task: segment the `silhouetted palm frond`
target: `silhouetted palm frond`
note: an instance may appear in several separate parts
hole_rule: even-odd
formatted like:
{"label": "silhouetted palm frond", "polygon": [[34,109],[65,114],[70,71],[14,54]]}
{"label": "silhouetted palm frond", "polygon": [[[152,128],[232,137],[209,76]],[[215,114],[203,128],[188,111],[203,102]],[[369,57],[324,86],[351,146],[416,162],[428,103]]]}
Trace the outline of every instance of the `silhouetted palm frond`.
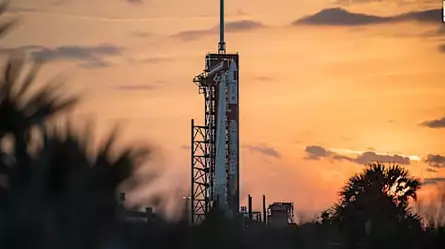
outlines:
{"label": "silhouetted palm frond", "polygon": [[[100,238],[99,232],[116,222],[118,204],[116,198],[116,192],[119,185],[126,179],[131,176],[132,169],[143,163],[149,153],[149,148],[126,148],[111,150],[116,142],[115,135],[111,134],[107,137],[105,146],[95,153],[86,145],[91,143],[91,131],[75,132],[69,124],[62,127],[47,126],[43,130],[42,144],[32,154],[28,154],[29,160],[22,160],[21,162],[29,162],[29,166],[17,165],[11,168],[7,197],[1,201],[7,204],[6,213],[9,223],[23,231],[25,226],[40,227],[39,236],[45,239],[36,242],[35,248],[84,248]],[[22,245],[20,240],[12,240],[13,245]],[[24,217],[35,217],[25,223]],[[18,230],[10,229],[11,233],[18,233]],[[78,239],[72,241],[73,236]],[[19,210],[15,207],[24,207]],[[12,234],[8,235],[13,238]]]}
{"label": "silhouetted palm frond", "polygon": [[[8,32],[12,29],[10,28],[16,24],[16,20],[14,19],[12,20],[11,20],[0,22],[0,37],[4,36]],[[3,16],[9,6],[9,1],[2,1],[0,4],[0,16]]]}
{"label": "silhouetted palm frond", "polygon": [[[78,96],[61,97],[63,96],[56,92],[61,86],[60,82],[52,81],[42,87],[34,92],[31,91],[31,86],[35,83],[35,79],[40,67],[40,63],[32,63],[31,68],[27,73],[24,68],[26,62],[24,56],[12,56],[8,61],[5,66],[2,79],[0,79],[0,118],[2,121],[0,124],[0,138],[9,133],[13,134],[18,139],[26,133],[31,127],[42,125],[49,119],[60,113],[68,110],[76,105],[78,101]],[[24,80],[20,82],[20,76],[25,73]]]}

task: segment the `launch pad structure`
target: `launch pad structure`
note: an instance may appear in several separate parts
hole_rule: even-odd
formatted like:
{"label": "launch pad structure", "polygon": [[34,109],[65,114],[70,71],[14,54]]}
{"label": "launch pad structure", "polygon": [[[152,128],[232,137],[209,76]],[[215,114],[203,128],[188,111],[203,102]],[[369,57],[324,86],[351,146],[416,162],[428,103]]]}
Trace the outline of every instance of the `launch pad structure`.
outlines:
{"label": "launch pad structure", "polygon": [[239,183],[240,179],[239,156],[239,55],[226,53],[226,46],[224,38],[224,0],[220,0],[220,39],[217,53],[208,53],[205,58],[205,68],[202,73],[195,77],[193,81],[199,88],[199,93],[204,95],[204,125],[196,125],[192,118],[191,125],[191,202],[191,224],[201,223],[211,208],[216,204],[229,218],[239,213],[240,199]]}

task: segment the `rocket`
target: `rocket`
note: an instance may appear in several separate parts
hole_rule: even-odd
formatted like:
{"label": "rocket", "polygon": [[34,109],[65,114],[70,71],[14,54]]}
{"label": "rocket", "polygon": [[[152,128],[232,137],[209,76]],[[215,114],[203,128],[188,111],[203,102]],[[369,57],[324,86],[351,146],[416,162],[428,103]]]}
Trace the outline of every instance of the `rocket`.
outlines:
{"label": "rocket", "polygon": [[235,59],[226,60],[220,64],[225,64],[219,74],[215,75],[214,80],[217,84],[218,93],[217,106],[216,133],[215,173],[214,199],[223,210],[227,211],[228,215],[238,212],[239,200],[239,167],[238,163],[239,151],[239,126],[238,122],[239,118],[238,93],[238,68]]}
{"label": "rocket", "polygon": [[227,74],[228,102],[227,114],[228,128],[228,137],[229,141],[227,150],[228,156],[228,200],[229,205],[232,209],[233,212],[238,212],[239,202],[239,129],[239,108],[238,99],[239,95],[238,91],[239,87],[238,82],[238,67],[235,60],[231,59],[229,68]]}
{"label": "rocket", "polygon": [[217,111],[215,139],[216,140],[215,149],[215,172],[214,195],[215,201],[217,201],[219,206],[224,210],[228,209],[227,208],[227,193],[228,185],[227,187],[226,164],[226,126],[227,122],[226,115],[227,103],[225,94],[226,90],[226,76],[224,71],[221,71],[219,74],[215,75],[214,80],[217,84]]}

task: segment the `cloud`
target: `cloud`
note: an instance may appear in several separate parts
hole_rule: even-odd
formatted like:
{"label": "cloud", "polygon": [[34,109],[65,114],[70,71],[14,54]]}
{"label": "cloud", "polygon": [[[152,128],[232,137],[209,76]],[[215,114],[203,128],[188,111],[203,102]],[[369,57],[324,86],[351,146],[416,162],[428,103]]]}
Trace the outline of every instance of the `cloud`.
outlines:
{"label": "cloud", "polygon": [[156,87],[158,86],[150,85],[118,85],[114,87],[114,88],[122,90],[133,91],[150,91],[158,88]]}
{"label": "cloud", "polygon": [[[230,33],[241,32],[246,32],[257,29],[266,27],[265,25],[259,22],[248,20],[239,20],[241,21],[226,22],[225,27],[225,31]],[[214,26],[213,28],[200,30],[195,30],[183,31],[172,36],[180,39],[189,41],[191,40],[195,40],[207,35],[216,34],[219,32],[219,26]]]}
{"label": "cloud", "polygon": [[181,148],[179,149],[187,150],[191,150],[191,146],[189,145],[183,145],[179,147]]}
{"label": "cloud", "polygon": [[432,168],[427,168],[426,171],[429,172],[434,173],[438,171]]}
{"label": "cloud", "polygon": [[422,11],[414,11],[392,16],[380,16],[357,13],[350,12],[342,8],[328,8],[312,15],[307,16],[297,20],[292,23],[294,25],[302,25],[300,24],[312,25],[345,26],[354,26],[365,25],[400,22],[407,21],[412,21],[436,23],[440,23],[441,21],[442,9],[433,9]]}
{"label": "cloud", "polygon": [[122,53],[123,49],[114,45],[102,44],[103,45],[91,46],[80,46],[76,45],[68,46],[62,46],[54,48],[41,47],[39,50],[32,51],[31,54],[42,60],[49,61],[65,59],[72,60],[72,59],[79,60],[95,61],[100,60],[99,56],[116,55]]}
{"label": "cloud", "polygon": [[257,80],[262,81],[270,81],[273,79],[271,77],[265,76],[259,76],[254,78]]}
{"label": "cloud", "polygon": [[[377,2],[388,2],[388,0],[338,0],[334,1],[335,4],[346,5],[350,5],[363,4]],[[431,3],[433,2],[437,4],[437,1],[435,0],[393,0],[389,2],[394,2],[398,4],[399,5],[409,4],[422,2],[425,3]]]}
{"label": "cloud", "polygon": [[112,65],[103,58],[103,57],[120,55],[124,49],[124,48],[113,45],[107,44],[101,44],[93,46],[69,45],[51,48],[43,46],[33,45],[24,46],[16,48],[11,48],[1,49],[0,52],[8,52],[16,50],[21,50],[26,52],[37,59],[45,62],[65,60],[74,60],[80,62],[80,66],[89,68],[106,67]]}
{"label": "cloud", "polygon": [[239,32],[252,30],[262,28],[265,26],[262,23],[249,20],[240,20],[242,21],[227,22],[225,25],[225,31],[230,32]]}
{"label": "cloud", "polygon": [[402,164],[406,165],[410,164],[410,158],[408,157],[397,155],[398,154],[392,155],[381,155],[377,154],[374,152],[364,152],[364,153],[358,156],[354,159],[352,160],[360,164],[368,164],[374,161],[386,162],[390,162]]}
{"label": "cloud", "polygon": [[[427,37],[439,37],[445,35],[445,26],[443,25],[439,25],[439,28],[437,28],[434,30],[430,30],[423,33],[422,36]],[[440,45],[439,48],[440,52],[442,50],[441,47],[443,45]]]}
{"label": "cloud", "polygon": [[437,154],[429,154],[424,161],[430,166],[436,168],[445,167],[445,157],[441,155]]}
{"label": "cloud", "polygon": [[438,47],[439,52],[444,53],[445,53],[445,44],[440,44]]}
{"label": "cloud", "polygon": [[131,4],[140,4],[144,3],[144,0],[124,0],[127,2]]}
{"label": "cloud", "polygon": [[[419,124],[422,126],[425,126],[431,128],[445,128],[445,117],[443,117],[439,119],[436,119],[425,121]],[[445,45],[443,45],[444,53],[445,51]]]}
{"label": "cloud", "polygon": [[433,185],[443,182],[445,182],[445,178],[443,177],[436,177],[434,178],[425,178],[422,184],[425,185]]}
{"label": "cloud", "polygon": [[211,30],[197,30],[183,31],[174,35],[173,36],[173,37],[178,38],[185,41],[190,41],[199,39],[204,36],[205,36],[216,33],[214,31],[210,29]]}
{"label": "cloud", "polygon": [[129,33],[131,34],[129,35],[140,38],[145,38],[153,36],[155,34],[149,33],[151,32],[141,31],[133,31]]}
{"label": "cloud", "polygon": [[169,62],[173,61],[173,58],[167,57],[149,57],[145,58],[134,58],[128,59],[132,62],[143,63],[158,63]]}
{"label": "cloud", "polygon": [[281,156],[279,152],[273,148],[269,147],[265,145],[255,145],[257,146],[249,145],[245,145],[244,147],[250,150],[250,151],[257,152],[266,156],[277,158],[281,158]]}
{"label": "cloud", "polygon": [[349,5],[358,4],[374,2],[381,2],[385,0],[337,0],[333,3],[343,5]]}
{"label": "cloud", "polygon": [[323,158],[328,157],[334,153],[330,151],[329,151],[324,148],[320,146],[313,145],[311,146],[307,146],[305,149],[305,153],[306,151],[307,155],[306,159],[317,160]]}
{"label": "cloud", "polygon": [[66,4],[68,1],[69,0],[57,0],[52,2],[51,1],[50,5],[57,6]]}
{"label": "cloud", "polygon": [[377,2],[380,3],[389,2],[397,4],[399,6],[416,4],[414,5],[419,6],[419,4],[433,4],[437,6],[437,0],[390,0],[392,1],[384,0],[336,0],[335,2],[334,0],[334,4],[338,4],[343,6],[356,5],[362,4],[373,3]]}
{"label": "cloud", "polygon": [[332,151],[320,146],[312,145],[305,148],[306,155],[305,159],[314,160],[318,160],[323,158],[327,158],[331,160],[338,161],[346,160],[352,162],[363,165],[366,165],[371,163],[377,161],[384,163],[396,163],[406,165],[410,164],[411,161],[409,157],[405,156],[397,155],[398,154],[392,155],[378,154],[372,151],[368,151],[358,154],[355,158],[353,157],[342,155]]}
{"label": "cloud", "polygon": [[63,12],[51,10],[43,10],[36,8],[12,7],[11,6],[8,10],[9,13],[19,14],[46,15],[60,16],[68,18],[72,18],[82,20],[94,21],[103,22],[115,22],[120,23],[127,22],[134,23],[149,22],[155,20],[159,20],[159,17],[143,18],[133,18],[122,16],[96,16],[77,14],[67,12]]}

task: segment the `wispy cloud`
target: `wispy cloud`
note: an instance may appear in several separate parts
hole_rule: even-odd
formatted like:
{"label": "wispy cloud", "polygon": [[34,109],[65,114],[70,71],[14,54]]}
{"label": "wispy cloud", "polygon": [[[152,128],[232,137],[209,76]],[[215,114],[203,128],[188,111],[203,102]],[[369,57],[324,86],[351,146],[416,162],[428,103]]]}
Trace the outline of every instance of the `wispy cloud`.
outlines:
{"label": "wispy cloud", "polygon": [[270,81],[273,79],[271,77],[265,76],[259,76],[254,78],[257,80],[262,81]]}
{"label": "wispy cloud", "polygon": [[158,88],[158,86],[154,85],[146,85],[140,84],[142,85],[118,85],[113,87],[120,90],[131,91],[150,91],[154,90]]}
{"label": "wispy cloud", "polygon": [[436,177],[434,178],[425,178],[422,184],[425,185],[435,185],[440,183],[445,182],[445,178],[443,177]]}
{"label": "wispy cloud", "polygon": [[158,18],[158,17],[146,18],[148,17],[140,18],[134,18],[122,16],[120,17],[102,16],[84,15],[75,13],[63,12],[56,10],[43,10],[39,8],[17,7],[12,7],[8,9],[9,14],[10,13],[28,15],[49,15],[75,19],[102,22],[123,22],[123,23],[127,22],[134,23],[155,21],[161,19],[178,19],[178,17],[172,17],[174,16]]}
{"label": "wispy cloud", "polygon": [[334,1],[334,4],[338,4],[344,6],[356,5],[372,3],[385,3],[389,2],[394,3],[400,6],[416,4],[417,6],[421,4],[427,5],[432,4],[438,5],[437,4],[437,0],[394,0],[390,1],[386,0],[338,0]]}
{"label": "wispy cloud", "polygon": [[131,4],[140,4],[144,3],[144,0],[124,0],[127,2]]}
{"label": "wispy cloud", "polygon": [[16,48],[5,48],[0,51],[5,52],[19,50],[25,51],[39,60],[47,62],[53,61],[66,60],[70,60],[79,61],[81,66],[86,67],[107,67],[112,64],[105,60],[105,57],[112,56],[120,55],[124,50],[125,48],[109,44],[100,44],[98,45],[88,45],[84,46],[80,45],[68,45],[56,47],[49,47],[32,45],[28,46],[24,46]]}
{"label": "wispy cloud", "polygon": [[191,146],[189,145],[183,145],[179,147],[181,148],[179,149],[187,150],[191,150]]}
{"label": "wispy cloud", "polygon": [[155,35],[149,32],[143,31],[133,31],[129,33],[131,34],[130,35],[134,37],[143,38],[147,38],[152,36]]}
{"label": "wispy cloud", "polygon": [[[429,30],[429,31],[423,33],[422,36],[427,37],[437,37],[445,35],[445,26],[443,25],[439,25],[439,27],[433,30]],[[440,50],[440,47],[439,48]]]}
{"label": "wispy cloud", "polygon": [[436,168],[438,168],[445,167],[445,157],[441,155],[437,154],[428,154],[424,161],[430,166]]}
{"label": "wispy cloud", "polygon": [[360,13],[356,13],[350,12],[342,8],[330,8],[328,9],[324,9],[319,12],[312,15],[306,16],[293,22],[293,25],[314,25],[337,26],[354,26],[365,25],[411,21],[415,21],[429,23],[440,23],[441,21],[442,9],[433,9],[422,11],[414,11],[392,16],[379,16]]}
{"label": "wispy cloud", "polygon": [[153,63],[157,63],[170,62],[174,60],[173,58],[167,57],[143,57],[141,58],[134,58],[128,59],[132,62],[143,63],[149,63],[147,64]]}
{"label": "wispy cloud", "polygon": [[313,145],[309,146],[308,145],[305,149],[306,154],[307,153],[306,159],[315,160],[317,160],[331,156],[334,153],[330,151],[321,146]]}
{"label": "wispy cloud", "polygon": [[[231,32],[245,32],[266,27],[265,25],[259,22],[248,20],[242,20],[240,21],[227,22],[225,25],[225,31],[230,33]],[[183,31],[172,36],[184,40],[195,40],[207,35],[216,34],[219,32],[219,26],[215,26],[212,28],[208,29]]]}
{"label": "wispy cloud", "polygon": [[[443,117],[438,119],[428,120],[421,123],[420,124],[421,126],[425,126],[431,128],[445,128],[445,116]],[[445,45],[443,48],[445,52]]]}
{"label": "wispy cloud", "polygon": [[[101,22],[129,23],[140,23],[156,21],[163,20],[179,20],[202,19],[214,19],[214,15],[202,16],[187,16],[179,17],[175,15],[170,15],[172,16],[165,15],[158,17],[130,17],[125,15],[125,13],[119,16],[93,15],[87,15],[80,13],[75,13],[65,12],[58,10],[47,10],[39,8],[17,7],[12,7],[8,9],[9,14],[10,13],[25,15],[48,15],[74,19]],[[137,0],[133,0],[133,4],[130,0],[125,0],[129,3],[135,5],[139,5],[149,1]],[[239,11],[230,15],[237,16],[246,15]]]}
{"label": "wispy cloud", "polygon": [[275,149],[266,145],[262,144],[263,145],[246,145],[242,146],[249,150],[255,152],[262,154],[266,156],[277,158],[281,158],[281,154]]}
{"label": "wispy cloud", "polygon": [[373,152],[373,151],[357,152],[353,153],[358,155],[353,157],[341,154],[333,150],[327,149],[321,146],[316,145],[312,145],[305,148],[306,155],[305,159],[312,160],[317,160],[326,158],[335,161],[341,161],[343,160],[352,162],[363,165],[369,164],[373,162],[377,161],[385,163],[396,163],[405,165],[410,164],[413,157],[394,154],[394,155]]}
{"label": "wispy cloud", "polygon": [[436,173],[438,171],[435,169],[431,168],[427,168],[425,171],[432,173]]}

